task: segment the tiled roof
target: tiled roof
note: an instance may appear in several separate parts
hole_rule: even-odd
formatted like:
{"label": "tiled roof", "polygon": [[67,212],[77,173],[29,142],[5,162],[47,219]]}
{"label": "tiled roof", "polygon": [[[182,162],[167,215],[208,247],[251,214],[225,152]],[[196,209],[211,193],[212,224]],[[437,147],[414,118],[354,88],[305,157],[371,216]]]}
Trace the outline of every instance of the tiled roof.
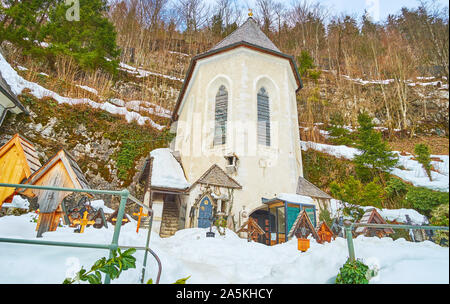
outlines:
{"label": "tiled roof", "polygon": [[332,199],[332,197],[327,194],[314,185],[303,177],[299,177],[297,187],[296,193],[300,195],[319,198]]}
{"label": "tiled roof", "polygon": [[215,50],[240,42],[245,42],[268,49],[273,51],[280,52],[280,51],[275,45],[261,30],[253,18],[250,17],[245,23],[224,39],[210,50]]}
{"label": "tiled roof", "polygon": [[216,186],[228,188],[241,189],[242,187],[240,184],[228,175],[216,164],[215,164],[207,170],[197,181],[196,183]]}

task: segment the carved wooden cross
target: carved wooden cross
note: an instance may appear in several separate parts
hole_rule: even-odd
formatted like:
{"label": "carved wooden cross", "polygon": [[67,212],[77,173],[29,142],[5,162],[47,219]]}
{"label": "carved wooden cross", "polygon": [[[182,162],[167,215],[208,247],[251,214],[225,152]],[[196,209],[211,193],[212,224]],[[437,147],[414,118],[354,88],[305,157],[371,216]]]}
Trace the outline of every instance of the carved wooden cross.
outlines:
{"label": "carved wooden cross", "polygon": [[80,233],[84,233],[84,230],[87,225],[91,225],[95,224],[95,221],[89,221],[87,218],[88,212],[86,211],[85,210],[83,218],[78,220],[74,220],[73,223],[75,224],[79,224],[81,226]]}
{"label": "carved wooden cross", "polygon": [[139,230],[142,217],[147,217],[148,215],[147,213],[143,213],[143,207],[140,207],[139,213],[133,213],[134,216],[138,216],[138,219],[136,232],[137,234]]}
{"label": "carved wooden cross", "polygon": [[[128,222],[128,219],[124,217],[122,220],[122,222]],[[117,218],[113,218],[112,221],[115,222],[117,221]]]}

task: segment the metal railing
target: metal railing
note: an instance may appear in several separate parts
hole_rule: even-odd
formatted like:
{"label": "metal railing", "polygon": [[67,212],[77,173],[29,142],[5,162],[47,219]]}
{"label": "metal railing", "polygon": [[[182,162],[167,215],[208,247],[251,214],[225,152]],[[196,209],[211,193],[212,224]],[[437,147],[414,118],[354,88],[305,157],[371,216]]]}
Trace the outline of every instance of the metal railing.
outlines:
{"label": "metal railing", "polygon": [[357,223],[344,223],[345,236],[347,240],[349,254],[349,258],[351,261],[355,261],[355,251],[353,241],[353,236],[352,232],[353,228],[362,227],[374,228],[383,229],[389,228],[394,229],[412,229],[435,230],[444,230],[449,231],[449,227],[441,226],[425,226],[407,225],[385,224],[379,224]]}
{"label": "metal railing", "polygon": [[[159,284],[162,268],[161,262],[157,255],[149,248],[150,239],[153,216],[153,210],[145,205],[137,199],[131,195],[127,189],[121,191],[107,190],[83,189],[62,188],[58,187],[42,186],[19,184],[12,184],[0,183],[0,187],[23,189],[28,189],[47,190],[67,192],[98,194],[102,194],[118,196],[121,198],[117,217],[117,221],[115,227],[111,244],[80,243],[51,241],[22,239],[4,238],[0,238],[0,242],[22,244],[53,246],[72,247],[98,249],[109,249],[111,259],[113,251],[119,248],[134,248],[138,250],[145,250],[144,260],[142,268],[141,283],[144,282],[145,271],[148,252],[154,256],[158,264],[158,275],[155,283]],[[118,243],[123,218],[125,214],[125,207],[128,199],[149,211],[150,219],[146,243],[145,247],[121,246]],[[109,275],[107,274],[104,281],[105,284],[110,284],[111,279]]]}

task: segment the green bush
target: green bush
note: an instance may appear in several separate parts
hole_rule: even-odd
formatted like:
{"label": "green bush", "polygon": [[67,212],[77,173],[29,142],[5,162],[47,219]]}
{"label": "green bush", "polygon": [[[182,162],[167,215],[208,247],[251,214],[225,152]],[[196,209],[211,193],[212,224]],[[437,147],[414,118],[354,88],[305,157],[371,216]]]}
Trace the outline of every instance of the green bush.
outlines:
{"label": "green bush", "polygon": [[351,261],[349,258],[346,263],[341,267],[336,279],[335,284],[369,284],[369,267],[359,260]]}
{"label": "green bush", "polygon": [[352,205],[367,206],[372,206],[376,207],[381,208],[385,193],[383,188],[378,179],[375,179],[371,182],[364,185],[361,181],[350,175],[343,183],[332,182],[330,185],[332,194],[335,198],[348,203]]}
{"label": "green bush", "polygon": [[319,217],[319,221],[324,222],[330,227],[332,226],[333,219],[331,218],[331,214],[329,209],[327,206],[323,207],[319,204],[319,208],[320,212]]}
{"label": "green bush", "polygon": [[430,220],[431,224],[437,226],[449,226],[449,202],[448,202],[435,207],[431,213],[432,218]]}
{"label": "green bush", "polygon": [[430,217],[432,210],[436,207],[443,204],[449,204],[449,197],[448,193],[442,192],[438,192],[422,187],[410,187],[408,193],[406,194],[405,201],[408,205],[426,216]]}

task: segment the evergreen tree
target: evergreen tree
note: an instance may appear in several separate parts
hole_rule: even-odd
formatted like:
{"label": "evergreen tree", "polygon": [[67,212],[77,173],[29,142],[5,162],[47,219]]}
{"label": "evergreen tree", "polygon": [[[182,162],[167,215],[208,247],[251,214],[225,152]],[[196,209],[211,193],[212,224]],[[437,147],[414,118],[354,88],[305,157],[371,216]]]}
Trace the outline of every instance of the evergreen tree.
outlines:
{"label": "evergreen tree", "polygon": [[386,142],[382,138],[380,133],[374,130],[374,125],[370,116],[366,113],[361,113],[358,117],[358,121],[359,125],[356,143],[355,147],[359,149],[362,153],[359,155],[355,156],[354,161],[356,165],[356,171],[359,177],[363,180],[368,180],[378,175],[383,171],[390,171],[398,162],[398,158],[390,151]]}
{"label": "evergreen tree", "polygon": [[431,174],[431,168],[432,168],[430,156],[430,152],[429,147],[425,144],[416,144],[418,145],[415,145],[414,153],[415,151],[417,161],[422,165],[428,176],[431,182],[432,179]]}
{"label": "evergreen tree", "polygon": [[308,52],[309,51],[303,50],[302,49],[300,56],[297,57],[297,59],[299,66],[299,72],[302,77],[307,77],[309,68],[310,69],[315,69],[314,60]]}
{"label": "evergreen tree", "polygon": [[349,130],[344,127],[344,119],[340,113],[339,112],[335,112],[331,114],[330,119],[330,125],[327,129],[329,132],[330,137],[330,141],[334,144],[339,145],[351,145],[353,144],[353,140],[351,139],[351,135]]}
{"label": "evergreen tree", "polygon": [[[41,58],[46,58],[52,66],[56,57],[64,55],[73,57],[80,66],[85,69],[92,69],[101,68],[115,74],[118,64],[116,59],[119,55],[120,51],[116,44],[116,33],[114,27],[105,14],[108,8],[106,0],[79,0],[80,8],[80,21],[67,20],[67,13],[73,4],[67,5],[64,0],[37,0],[23,1],[5,0],[1,10],[5,15],[0,20],[0,42],[7,40],[22,48],[25,54],[29,54]],[[42,42],[48,43],[43,47]]]}

